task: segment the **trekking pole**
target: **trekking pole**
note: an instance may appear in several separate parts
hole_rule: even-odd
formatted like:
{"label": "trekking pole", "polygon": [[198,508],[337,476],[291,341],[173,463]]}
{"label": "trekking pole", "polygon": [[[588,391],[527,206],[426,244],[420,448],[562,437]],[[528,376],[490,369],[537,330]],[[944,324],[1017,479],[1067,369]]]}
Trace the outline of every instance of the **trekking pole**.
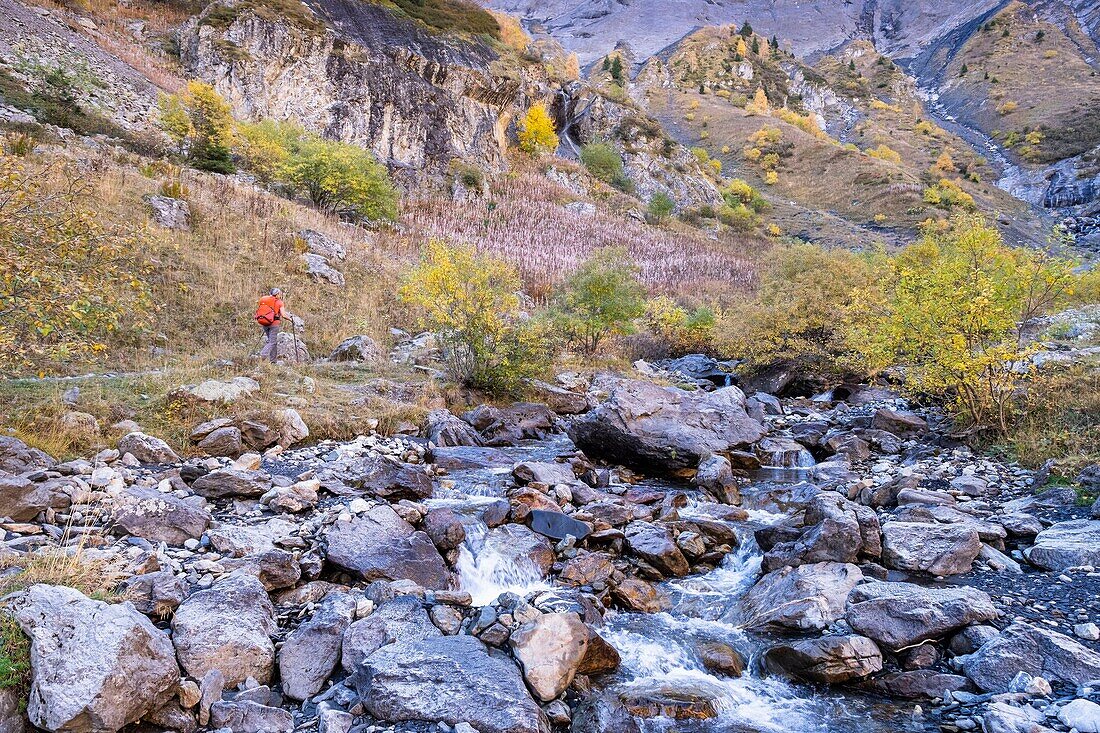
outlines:
{"label": "trekking pole", "polygon": [[294,347],[295,363],[300,365],[300,355],[298,343],[297,332],[298,329],[295,317],[291,316],[291,323]]}

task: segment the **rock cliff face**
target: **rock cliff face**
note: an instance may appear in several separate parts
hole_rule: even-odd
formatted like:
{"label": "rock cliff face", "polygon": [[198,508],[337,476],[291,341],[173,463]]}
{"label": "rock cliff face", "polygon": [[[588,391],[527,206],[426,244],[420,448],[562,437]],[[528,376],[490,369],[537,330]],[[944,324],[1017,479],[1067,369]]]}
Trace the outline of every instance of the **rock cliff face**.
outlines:
{"label": "rock cliff face", "polygon": [[190,73],[209,82],[232,103],[236,113],[245,118],[291,119],[327,136],[362,145],[393,168],[442,170],[451,158],[460,157],[496,171],[504,167],[505,132],[524,85],[521,72],[511,78],[495,75],[488,68],[497,55],[485,45],[432,34],[376,4],[347,0],[310,0],[308,23],[264,16],[244,7],[215,3],[181,30],[181,57]]}

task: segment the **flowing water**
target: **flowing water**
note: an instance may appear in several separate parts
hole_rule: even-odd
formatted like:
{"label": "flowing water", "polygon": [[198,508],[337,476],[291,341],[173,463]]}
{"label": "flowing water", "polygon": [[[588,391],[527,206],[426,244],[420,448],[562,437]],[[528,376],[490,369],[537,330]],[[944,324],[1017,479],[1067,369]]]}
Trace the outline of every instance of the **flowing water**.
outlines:
{"label": "flowing water", "polygon": [[[760,575],[761,553],[753,538],[753,529],[780,520],[784,515],[760,509],[750,511],[749,521],[737,528],[741,546],[711,572],[666,582],[663,587],[673,600],[669,612],[648,614],[609,611],[599,632],[618,650],[623,660],[618,671],[594,681],[600,688],[624,698],[650,700],[703,701],[717,714],[707,719],[675,719],[664,717],[638,719],[644,733],[920,733],[939,729],[910,707],[846,690],[810,687],[759,674],[752,661],[774,639],[740,629],[739,600]],[[456,472],[450,477],[455,483],[436,494],[429,504],[449,507],[463,515],[468,534],[457,565],[462,589],[470,591],[476,605],[488,604],[505,590],[523,595],[552,587],[533,565],[500,552],[486,539],[491,532],[479,518],[485,506],[503,496],[510,469],[504,467]],[[742,678],[714,675],[702,663],[699,648],[717,642],[737,649],[749,662]],[[512,460],[548,460],[573,448],[567,440],[559,439],[507,449]],[[761,479],[769,484],[804,481],[805,471],[768,471]],[[691,500],[680,512],[681,516],[710,516],[706,502]],[[646,486],[690,492],[690,487],[650,480]]]}

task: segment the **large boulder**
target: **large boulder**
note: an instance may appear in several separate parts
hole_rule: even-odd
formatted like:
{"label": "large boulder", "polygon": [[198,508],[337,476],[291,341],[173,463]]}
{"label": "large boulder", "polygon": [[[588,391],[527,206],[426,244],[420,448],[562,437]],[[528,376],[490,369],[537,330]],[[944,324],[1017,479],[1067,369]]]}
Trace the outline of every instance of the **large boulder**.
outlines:
{"label": "large boulder", "polygon": [[327,597],[310,618],[291,633],[279,650],[278,663],[283,692],[295,700],[304,700],[318,693],[339,662],[343,636],[354,619],[357,601],[347,593],[332,593]]}
{"label": "large boulder", "polygon": [[328,561],[366,580],[411,580],[426,588],[435,590],[446,589],[451,585],[452,576],[438,550],[425,532],[417,531],[388,505],[382,504],[347,521],[339,520],[326,532]]}
{"label": "large boulder", "polygon": [[363,490],[375,496],[392,501],[407,499],[415,501],[431,497],[433,492],[433,481],[421,468],[401,462],[387,456],[367,455],[348,468],[351,475],[350,485]]}
{"label": "large boulder", "polygon": [[546,538],[523,525],[511,523],[507,523],[489,530],[486,535],[481,553],[488,551],[505,561],[508,565],[519,567],[531,567],[541,576],[545,576],[549,572],[555,561],[555,554],[552,546]]}
{"label": "large boulder", "polygon": [[889,432],[900,437],[912,437],[926,433],[928,429],[927,423],[924,419],[912,412],[887,408],[882,408],[875,412],[872,421],[872,428]]}
{"label": "large boulder", "polygon": [[173,398],[194,402],[225,405],[234,403],[251,395],[260,389],[259,382],[249,377],[239,376],[228,380],[219,380],[209,379],[195,385],[186,385],[179,388],[172,393]]}
{"label": "large boulder", "polygon": [[398,596],[382,603],[372,614],[351,624],[343,634],[341,653],[341,665],[349,674],[355,671],[359,664],[381,647],[398,642],[407,642],[443,636],[440,630],[434,625],[420,600],[414,596]]}
{"label": "large boulder", "polygon": [[248,469],[230,468],[215,469],[193,481],[192,488],[196,494],[211,499],[216,499],[230,497],[255,497],[263,495],[271,486],[271,477],[263,471]]}
{"label": "large boulder", "polygon": [[6,517],[17,522],[24,522],[33,520],[37,515],[51,505],[51,499],[50,492],[45,484],[31,481],[22,476],[0,471],[0,517]]}
{"label": "large boulder", "polygon": [[764,667],[771,673],[790,677],[807,682],[832,684],[865,677],[881,670],[883,666],[882,654],[872,639],[856,635],[846,635],[797,640],[773,646],[766,651],[763,658]]}
{"label": "large boulder", "polygon": [[154,222],[160,226],[167,229],[187,231],[191,228],[191,216],[189,204],[184,200],[156,194],[150,194],[143,197]]}
{"label": "large boulder", "polygon": [[978,687],[987,692],[1004,692],[1009,690],[1010,684],[1017,673],[1022,672],[1072,686],[1081,685],[1091,680],[1100,679],[1100,654],[1067,636],[1054,631],[1023,623],[1017,623],[1008,627],[969,656],[964,665],[964,672]]}
{"label": "large boulder", "polygon": [[495,446],[505,446],[514,445],[524,440],[532,440],[543,439],[557,430],[556,417],[545,404],[521,402],[504,407],[497,407],[484,404],[463,414],[462,418],[474,427],[482,436],[486,445]]}
{"label": "large boulder", "polygon": [[822,630],[845,616],[847,596],[855,586],[863,580],[863,573],[853,564],[828,562],[781,568],[763,576],[743,598],[741,603],[745,626],[753,627],[769,626],[798,631]]}
{"label": "large boulder", "polygon": [[612,381],[609,399],[566,428],[574,443],[589,456],[648,470],[664,472],[696,467],[705,456],[753,443],[764,435],[765,427],[746,413],[744,392],[734,386],[709,392],[698,391],[690,392],[643,381],[622,379]]}
{"label": "large boulder", "polygon": [[174,463],[180,461],[179,457],[164,440],[139,432],[133,432],[123,436],[118,442],[117,447],[121,454],[131,453],[138,461],[144,463],[155,464]]}
{"label": "large boulder", "polygon": [[491,653],[481,641],[468,634],[397,643],[383,647],[366,659],[352,677],[352,682],[369,714],[376,719],[387,722],[417,721],[434,722],[442,721],[452,726],[466,722],[480,733],[549,733],[548,719],[529,694],[518,669],[510,659]]}
{"label": "large boulder", "polygon": [[953,575],[968,572],[982,549],[982,542],[977,529],[967,524],[934,524],[892,521],[882,525],[883,546],[881,559],[886,567],[897,570],[920,571],[939,576]]}
{"label": "large boulder", "polygon": [[437,409],[429,412],[427,423],[427,438],[435,447],[476,446],[481,446],[483,441],[481,435],[468,423],[458,418],[445,409]]}
{"label": "large boulder", "polygon": [[50,468],[56,463],[55,459],[39,449],[30,447],[21,440],[10,436],[0,435],[0,470],[15,474],[21,474]]}
{"label": "large boulder", "polygon": [[274,608],[261,581],[253,575],[236,573],[217,582],[210,589],[194,593],[179,606],[172,621],[173,639],[180,664],[189,676],[199,679],[214,669],[223,675],[227,687],[233,687],[251,677],[263,684],[269,680],[274,664],[275,654],[271,636],[277,629]]}
{"label": "large boulder", "polygon": [[767,573],[781,567],[821,562],[855,563],[862,558],[877,559],[881,551],[878,517],[873,510],[850,501],[835,492],[812,493],[806,501],[804,513],[755,533],[757,541],[766,552],[761,566]]}
{"label": "large boulder", "polygon": [[133,535],[154,542],[164,542],[170,545],[181,546],[186,540],[200,538],[209,525],[211,517],[202,500],[187,500],[153,488],[134,485],[127,488],[117,497],[114,515],[115,531]]}
{"label": "large boulder", "polygon": [[509,643],[522,669],[525,680],[537,698],[545,702],[555,699],[571,684],[588,648],[589,630],[576,613],[547,613],[522,625],[511,634]]}
{"label": "large boulder", "polygon": [[377,343],[367,335],[356,335],[342,341],[329,356],[329,361],[343,362],[380,363],[383,359],[383,354]]}
{"label": "large boulder", "polygon": [[627,546],[630,551],[668,576],[682,577],[690,573],[690,567],[683,553],[671,536],[669,529],[665,526],[646,522],[636,521],[628,525],[625,530]]}
{"label": "large boulder", "polygon": [[527,383],[528,391],[533,398],[546,405],[557,414],[564,415],[579,414],[589,410],[587,395],[565,389],[561,387],[538,380],[529,380]]}
{"label": "large boulder", "polygon": [[1033,564],[1043,569],[1060,571],[1068,567],[1085,565],[1094,566],[1100,565],[1100,520],[1077,519],[1057,523],[1039,533],[1036,537],[1033,546],[1026,551],[1026,557]]}
{"label": "large boulder", "polygon": [[854,630],[873,639],[891,649],[897,650],[928,640],[940,638],[969,625],[995,620],[998,614],[988,594],[969,587],[930,588],[908,583],[872,582],[855,587],[848,598],[847,621]]}
{"label": "large boulder", "polygon": [[31,684],[26,715],[36,727],[60,733],[113,732],[135,722],[167,703],[178,687],[180,676],[171,640],[129,604],[111,605],[88,598],[75,589],[57,586],[35,585],[13,601],[14,616],[31,641]]}

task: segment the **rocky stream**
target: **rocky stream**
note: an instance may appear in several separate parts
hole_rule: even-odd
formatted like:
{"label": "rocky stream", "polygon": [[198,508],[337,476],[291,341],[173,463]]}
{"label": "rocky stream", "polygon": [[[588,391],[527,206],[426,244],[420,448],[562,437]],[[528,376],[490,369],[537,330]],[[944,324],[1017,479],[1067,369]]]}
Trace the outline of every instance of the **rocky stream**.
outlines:
{"label": "rocky stream", "polygon": [[220,456],[183,461],[160,440],[136,430],[93,460],[60,463],[12,438],[0,438],[0,505],[7,556],[77,545],[86,559],[108,560],[122,571],[123,602],[105,603],[68,588],[38,584],[4,599],[32,646],[32,679],[24,717],[14,688],[0,691],[0,732],[15,733],[29,724],[47,731],[171,730],[491,733],[705,731],[728,733],[983,731],[990,733],[1100,730],[1099,518],[1069,487],[1044,488],[1046,477],[972,452],[946,434],[943,420],[880,389],[852,386],[812,400],[786,400],[694,379],[683,389],[609,375],[542,386],[544,402],[476,408],[460,417],[435,410],[423,436],[363,436],[354,441],[300,446],[309,430],[285,414],[281,425],[239,424],[227,419],[198,426],[191,439]]}

